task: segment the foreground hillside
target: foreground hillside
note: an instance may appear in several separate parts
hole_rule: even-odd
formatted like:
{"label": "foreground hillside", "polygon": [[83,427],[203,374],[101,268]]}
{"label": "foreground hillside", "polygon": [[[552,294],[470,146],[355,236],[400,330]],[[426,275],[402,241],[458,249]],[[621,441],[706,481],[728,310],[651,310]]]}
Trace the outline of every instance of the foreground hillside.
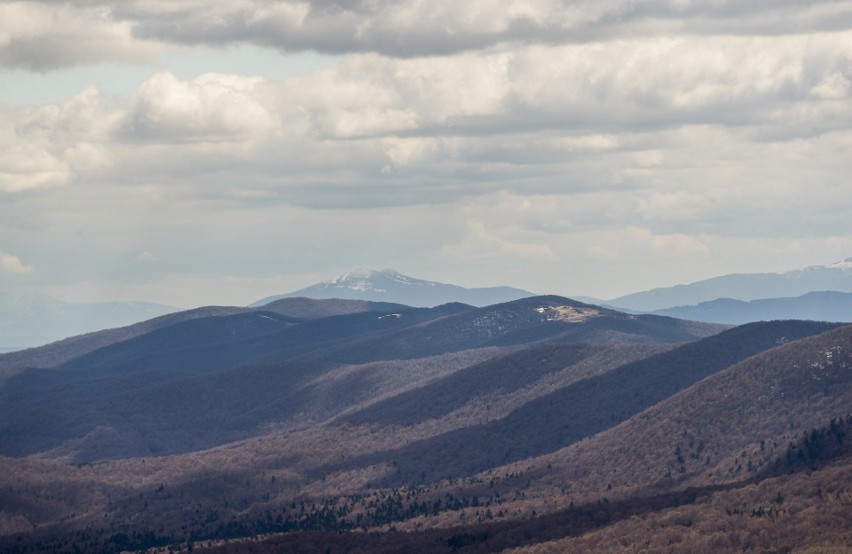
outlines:
{"label": "foreground hillside", "polygon": [[[498,552],[510,547],[515,552],[634,552],[645,548],[651,551],[776,552],[813,546],[840,547],[852,545],[852,414],[852,326],[777,347],[745,360],[703,380],[625,422],[590,439],[550,454],[430,488],[412,488],[397,497],[401,508],[441,500],[453,502],[456,509],[448,513],[424,513],[395,526],[398,533],[348,537],[289,535],[268,539],[265,548],[309,548],[320,544],[379,552]],[[238,543],[210,549],[216,552],[241,552],[246,546]]]}
{"label": "foreground hillside", "polygon": [[[0,548],[10,551],[122,551],[158,546],[232,551],[497,552],[506,549],[633,551],[641,539],[652,549],[776,550],[811,545],[815,536],[841,546],[850,511],[844,494],[851,489],[848,432],[852,423],[852,326],[798,321],[764,322],[726,329],[655,316],[634,316],[557,297],[536,297],[483,308],[453,305],[430,309],[378,309],[333,315],[285,314],[262,310],[188,319],[94,349],[53,367],[20,370],[3,383],[0,472]],[[773,521],[783,522],[785,532],[763,540]],[[827,516],[819,526],[810,526],[808,509]],[[710,529],[722,509],[727,527]]]}

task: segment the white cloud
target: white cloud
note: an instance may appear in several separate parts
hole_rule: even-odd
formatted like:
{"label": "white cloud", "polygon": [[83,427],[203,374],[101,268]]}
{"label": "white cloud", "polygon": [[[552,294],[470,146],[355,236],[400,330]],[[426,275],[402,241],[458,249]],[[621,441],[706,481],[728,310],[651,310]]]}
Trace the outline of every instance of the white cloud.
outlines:
{"label": "white cloud", "polygon": [[120,115],[116,110],[108,106],[97,86],[91,85],[86,87],[73,97],[62,104],[48,104],[40,106],[20,108],[19,115],[14,127],[18,140],[35,141],[60,147],[71,147],[82,141],[93,142],[109,141],[116,130]]}
{"label": "white cloud", "polygon": [[[443,201],[513,189],[524,194],[577,194],[585,191],[654,189],[656,196],[637,194],[646,218],[681,222],[688,218],[664,216],[665,199],[723,198],[736,202],[733,194],[715,194],[685,188],[740,189],[747,180],[755,198],[807,169],[818,173],[829,166],[836,177],[848,163],[839,142],[838,127],[852,115],[852,106],[835,98],[842,88],[839,76],[848,73],[852,32],[827,36],[727,37],[633,39],[591,44],[516,46],[446,57],[391,59],[372,54],[349,56],[340,66],[282,80],[211,73],[185,81],[163,71],[144,81],[130,98],[106,101],[96,87],[89,87],[64,104],[6,110],[6,133],[0,141],[10,146],[1,166],[3,190],[8,192],[97,179],[121,183],[147,181],[241,200],[260,198],[320,207]],[[820,145],[821,166],[787,167],[790,150],[802,150],[792,139]],[[711,221],[725,205],[703,202],[702,221]]]}
{"label": "white cloud", "polygon": [[[640,267],[630,286],[665,284],[722,272],[762,251],[778,265],[786,243],[796,258],[848,258],[852,197],[848,193],[852,154],[852,34],[847,3],[785,1],[770,3],[605,0],[601,2],[511,1],[473,2],[301,2],[162,0],[13,2],[1,8],[24,23],[18,28],[0,18],[0,64],[34,68],[93,61],[97,56],[136,60],[173,44],[250,44],[348,53],[336,66],[277,79],[218,72],[187,78],[159,69],[126,96],[108,96],[92,85],[64,103],[0,109],[0,195],[0,223],[7,250],[23,253],[39,274],[97,282],[98,273],[134,280],[123,291],[147,292],[170,283],[202,282],[212,292],[218,275],[236,276],[244,292],[296,269],[320,277],[364,265],[410,267],[413,274],[475,285],[463,272],[540,291],[624,292],[627,261]],[[72,41],[87,28],[115,51],[91,54],[85,39],[62,58],[49,40],[40,54],[15,49],[15,41],[56,33],[56,41]],[[65,35],[51,17],[69,20]],[[452,261],[449,275],[433,273]]]}
{"label": "white cloud", "polygon": [[14,192],[55,187],[68,184],[81,172],[109,167],[112,161],[107,145],[113,140],[117,122],[116,112],[106,106],[97,88],[91,85],[62,105],[52,104],[6,111],[4,115],[4,128],[0,135],[0,192]]}
{"label": "white cloud", "polygon": [[7,192],[15,192],[59,186],[66,184],[70,178],[71,172],[69,165],[64,161],[43,150],[29,144],[18,144],[9,146],[0,152],[0,191]]}
{"label": "white cloud", "polygon": [[16,256],[0,252],[0,273],[5,274],[26,274],[34,272],[34,268],[25,264]]}
{"label": "white cloud", "polygon": [[276,126],[276,122],[266,108],[264,90],[265,80],[261,78],[218,74],[206,74],[187,82],[179,80],[168,72],[156,74],[142,84],[133,96],[128,107],[125,133],[146,140],[161,140],[166,142],[188,140],[218,140],[234,137],[244,137],[264,132]]}

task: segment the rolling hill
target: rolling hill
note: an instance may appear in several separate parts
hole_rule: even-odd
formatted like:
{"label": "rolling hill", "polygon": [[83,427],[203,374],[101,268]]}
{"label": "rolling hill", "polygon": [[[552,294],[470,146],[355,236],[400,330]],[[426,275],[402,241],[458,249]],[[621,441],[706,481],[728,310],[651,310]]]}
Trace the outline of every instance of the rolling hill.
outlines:
{"label": "rolling hill", "polygon": [[319,422],[370,398],[372,390],[383,390],[368,377],[351,372],[337,384],[318,387],[312,384],[342,367],[392,361],[405,368],[456,352],[463,361],[475,351],[489,348],[510,349],[545,340],[579,343],[598,340],[620,344],[684,342],[717,330],[658,316],[632,316],[577,303],[560,297],[536,297],[483,308],[454,304],[431,308],[411,308],[395,311],[368,311],[304,320],[260,310],[184,319],[128,339],[104,346],[50,368],[29,368],[7,378],[0,387],[0,454],[19,456],[47,452],[62,453],[77,461],[155,454],[187,452],[260,434],[269,424],[286,429]]}
{"label": "rolling hill", "polygon": [[848,537],[846,493],[852,488],[852,452],[845,437],[852,428],[852,326],[818,322],[774,321],[731,327],[684,321],[662,316],[629,314],[549,295],[478,308],[457,303],[427,309],[392,306],[319,314],[309,302],[297,310],[231,309],[156,324],[46,367],[19,368],[0,385],[0,548],[7,551],[136,550],[155,546],[224,552],[319,551],[418,552],[587,551],[683,550],[733,552],[749,548],[775,551],[815,545],[842,546]]}
{"label": "rolling hill", "polygon": [[[209,306],[169,314],[122,327],[106,329],[72,337],[42,346],[0,355],[0,380],[28,367],[54,367],[98,349],[120,342],[132,339],[159,329],[183,322],[204,318],[250,313],[260,309],[222,306]],[[310,320],[337,315],[343,315],[369,311],[392,311],[408,308],[397,304],[366,302],[368,301],[334,299],[320,300],[296,297],[284,299],[265,305],[261,310],[297,319]]]}

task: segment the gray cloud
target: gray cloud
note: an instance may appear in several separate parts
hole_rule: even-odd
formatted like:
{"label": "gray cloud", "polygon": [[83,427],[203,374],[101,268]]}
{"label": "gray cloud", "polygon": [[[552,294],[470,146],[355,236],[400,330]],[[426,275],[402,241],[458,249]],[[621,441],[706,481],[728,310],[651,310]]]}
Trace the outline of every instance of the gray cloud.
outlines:
{"label": "gray cloud", "polygon": [[363,0],[346,2],[245,2],[225,11],[205,5],[192,5],[190,10],[161,13],[140,9],[116,13],[133,22],[136,36],[187,44],[225,44],[233,42],[251,42],[290,51],[308,49],[332,53],[375,52],[394,57],[442,55],[483,48],[506,42],[551,43],[588,42],[660,34],[793,34],[846,29],[852,24],[852,6],[834,1],[801,3],[793,0],[770,2],[679,2],[668,0],[640,3],[624,0],[581,2],[540,1],[536,2],[493,1],[445,2],[376,2]]}
{"label": "gray cloud", "polygon": [[[187,187],[204,181],[198,192],[246,200],[261,198],[316,207],[425,204],[516,188],[529,194],[576,193],[591,189],[628,190],[677,186],[685,180],[703,180],[702,170],[690,175],[689,169],[712,163],[722,175],[726,166],[762,169],[743,153],[764,161],[801,139],[821,146],[823,134],[846,135],[852,94],[851,33],[822,36],[659,38],[587,45],[530,45],[443,57],[396,59],[370,54],[350,56],[337,67],[279,81],[234,75],[210,74],[183,81],[164,71],[151,76],[123,103],[106,102],[93,86],[65,103],[6,111],[6,136],[0,135],[7,161],[0,165],[0,188],[10,191],[65,185],[76,180],[109,179],[116,183],[145,179]],[[827,167],[842,168],[844,160],[825,151]]]}
{"label": "gray cloud", "polygon": [[116,19],[108,6],[87,3],[21,2],[13,2],[0,5],[0,66],[26,69],[36,71],[47,71],[65,67],[109,61],[129,61],[137,63],[149,63],[155,60],[160,47],[149,41],[133,36],[132,30],[133,22]]}
{"label": "gray cloud", "polygon": [[304,2],[300,1],[242,0],[225,4],[190,0],[163,2],[148,0],[109,1],[101,0],[77,0],[59,5],[42,0],[0,6],[0,27],[6,34],[5,42],[0,42],[0,65],[41,70],[100,61],[150,61],[166,44],[226,46],[236,44],[252,44],[291,52],[307,50],[338,54],[372,51],[392,58],[444,55],[493,47],[502,43],[547,44],[585,43],[655,36],[804,34],[845,30],[852,26],[852,7],[849,3],[827,0],[804,3],[793,0],[766,2],[688,2],[665,0],[637,3],[631,0],[571,1],[540,0],[529,2],[483,0],[422,2],[411,0],[378,2],[371,0]]}

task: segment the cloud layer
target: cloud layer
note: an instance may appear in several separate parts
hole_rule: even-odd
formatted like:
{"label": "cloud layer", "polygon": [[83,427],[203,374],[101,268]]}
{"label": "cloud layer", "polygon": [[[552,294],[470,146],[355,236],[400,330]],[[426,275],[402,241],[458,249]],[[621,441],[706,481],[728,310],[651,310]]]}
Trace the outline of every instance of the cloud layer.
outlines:
{"label": "cloud layer", "polygon": [[352,0],[292,1],[249,0],[227,1],[175,0],[168,2],[157,0],[79,0],[60,4],[44,0],[6,3],[0,10],[1,29],[0,62],[10,66],[46,69],[101,59],[140,60],[150,56],[158,44],[211,45],[219,46],[246,43],[288,51],[310,50],[333,53],[373,52],[392,57],[445,55],[488,48],[508,42],[530,44],[592,43],[620,38],[637,38],[666,35],[765,35],[797,34],[848,29],[852,23],[852,8],[848,3],[827,0],[804,3],[792,0],[770,2],[655,0],[639,3],[629,0],[577,1],[536,0],[402,1]]}
{"label": "cloud layer", "polygon": [[[545,291],[613,295],[648,286],[693,279],[736,269],[776,269],[846,257],[852,248],[850,176],[852,168],[852,7],[843,2],[593,2],[301,2],[89,1],[64,3],[14,2],[0,6],[0,64],[40,70],[106,60],[142,62],[173,46],[253,44],[289,51],[308,49],[346,54],[335,67],[280,79],[212,72],[185,80],[158,70],[125,97],[108,97],[94,84],[63,103],[0,109],[0,195],[10,200],[0,205],[8,250],[32,252],[33,267],[64,274],[65,283],[112,274],[117,284],[132,277],[141,284],[232,275],[235,283],[301,272],[303,279],[370,264],[471,284],[496,284],[495,270],[519,286]],[[652,260],[660,267],[640,271],[630,284],[617,274],[638,260]],[[63,253],[75,253],[73,271],[60,268]],[[42,242],[30,238],[38,225],[51,237]],[[504,273],[500,268],[519,261],[529,266]],[[616,274],[601,279],[592,268]]]}

